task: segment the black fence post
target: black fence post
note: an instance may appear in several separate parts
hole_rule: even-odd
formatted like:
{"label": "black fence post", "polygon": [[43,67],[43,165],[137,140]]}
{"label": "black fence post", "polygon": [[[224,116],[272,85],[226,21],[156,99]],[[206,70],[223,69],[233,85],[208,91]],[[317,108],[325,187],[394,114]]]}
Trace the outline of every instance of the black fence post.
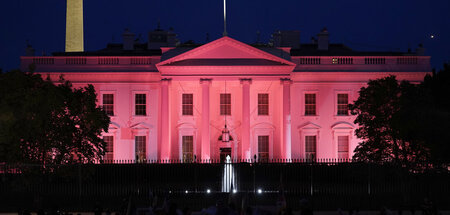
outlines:
{"label": "black fence post", "polygon": [[256,193],[256,161],[257,157],[255,153],[253,163],[253,193]]}
{"label": "black fence post", "polygon": [[81,163],[79,163],[78,166],[78,180],[79,196],[81,200],[82,192],[82,183],[81,168]]}
{"label": "black fence post", "polygon": [[367,192],[368,190],[368,194],[370,197],[371,193],[371,177],[370,179],[371,173],[371,168],[370,161],[367,165],[368,173],[368,188]]}
{"label": "black fence post", "polygon": [[311,163],[310,166],[310,194],[312,197],[314,192],[313,177],[313,168],[315,164]]}

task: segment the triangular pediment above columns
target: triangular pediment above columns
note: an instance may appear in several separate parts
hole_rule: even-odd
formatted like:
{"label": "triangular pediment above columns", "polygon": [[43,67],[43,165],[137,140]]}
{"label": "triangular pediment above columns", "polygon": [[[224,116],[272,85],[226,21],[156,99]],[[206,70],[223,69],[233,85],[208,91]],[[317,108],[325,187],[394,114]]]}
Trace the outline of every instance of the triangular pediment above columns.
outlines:
{"label": "triangular pediment above columns", "polygon": [[298,127],[297,129],[307,130],[310,129],[316,129],[316,130],[321,128],[320,126],[314,123],[310,122],[307,122],[299,126]]}
{"label": "triangular pediment above columns", "polygon": [[167,52],[162,57],[163,61],[156,65],[162,75],[234,75],[275,74],[289,74],[294,69],[295,64],[291,62],[289,54],[280,49],[272,53],[279,53],[278,56],[238,41],[229,37],[224,37],[183,53],[172,56],[170,52],[177,53],[177,48]]}

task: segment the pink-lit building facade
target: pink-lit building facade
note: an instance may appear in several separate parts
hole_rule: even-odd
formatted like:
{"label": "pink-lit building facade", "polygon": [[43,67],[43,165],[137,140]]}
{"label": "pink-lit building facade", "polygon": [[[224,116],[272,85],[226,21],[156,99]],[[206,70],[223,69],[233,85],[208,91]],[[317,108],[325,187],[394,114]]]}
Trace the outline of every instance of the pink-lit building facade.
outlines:
{"label": "pink-lit building facade", "polygon": [[[328,33],[325,29],[318,36],[318,40],[308,44],[299,44],[299,32],[276,32],[272,44],[246,44],[226,36],[202,45],[176,44],[173,33],[162,31],[150,33],[148,43],[138,44],[134,42],[134,36],[128,32],[124,33],[124,44],[110,44],[106,49],[94,52],[70,53],[56,53],[52,56],[25,56],[21,58],[22,69],[26,71],[30,64],[34,64],[37,72],[56,81],[62,75],[76,87],[93,84],[98,94],[98,102],[111,117],[109,132],[102,135],[107,143],[107,159],[123,160],[142,159],[152,160],[161,159],[222,159],[228,155],[233,159],[267,158],[272,159],[337,158],[351,158],[354,149],[360,140],[355,136],[354,116],[348,112],[348,104],[357,99],[359,90],[370,80],[395,75],[400,80],[420,82],[430,70],[430,56],[423,56],[423,48],[419,47],[414,53],[386,52],[358,52],[340,44],[328,44]],[[158,37],[152,38],[156,33],[164,36]],[[229,132],[229,141],[227,136],[223,132]]]}

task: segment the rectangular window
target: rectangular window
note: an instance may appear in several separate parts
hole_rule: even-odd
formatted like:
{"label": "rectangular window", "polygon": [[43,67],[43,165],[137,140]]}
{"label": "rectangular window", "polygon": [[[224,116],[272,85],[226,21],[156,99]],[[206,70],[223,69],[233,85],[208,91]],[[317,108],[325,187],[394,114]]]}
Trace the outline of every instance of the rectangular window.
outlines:
{"label": "rectangular window", "polygon": [[146,136],[135,136],[135,151],[136,159],[137,161],[141,161],[146,159]]}
{"label": "rectangular window", "polygon": [[135,94],[135,115],[144,116],[146,116],[146,94]]}
{"label": "rectangular window", "polygon": [[258,136],[258,159],[261,161],[268,161],[269,157],[269,136]]}
{"label": "rectangular window", "polygon": [[112,116],[114,115],[114,94],[103,94],[103,108],[107,115]]}
{"label": "rectangular window", "polygon": [[349,142],[349,136],[338,136],[338,158],[341,159],[346,159],[348,158]]}
{"label": "rectangular window", "polygon": [[337,94],[337,115],[341,115],[344,116],[349,115],[348,100],[348,94]]}
{"label": "rectangular window", "polygon": [[231,115],[231,94],[225,93],[227,94],[220,94],[220,115]]}
{"label": "rectangular window", "polygon": [[189,162],[193,161],[193,136],[182,136],[182,158],[184,162]]}
{"label": "rectangular window", "polygon": [[192,116],[193,114],[193,94],[182,94],[182,115],[187,115]]}
{"label": "rectangular window", "polygon": [[316,142],[317,144],[316,136],[305,136],[305,147],[306,159],[308,159],[315,160],[316,156]]}
{"label": "rectangular window", "polygon": [[113,136],[104,136],[103,139],[106,144],[105,147],[105,151],[104,160],[111,161],[114,159],[113,154],[114,140]]}
{"label": "rectangular window", "polygon": [[316,115],[316,94],[305,94],[305,115],[307,116]]}
{"label": "rectangular window", "polygon": [[267,94],[258,94],[258,115],[268,115],[269,113],[269,95]]}

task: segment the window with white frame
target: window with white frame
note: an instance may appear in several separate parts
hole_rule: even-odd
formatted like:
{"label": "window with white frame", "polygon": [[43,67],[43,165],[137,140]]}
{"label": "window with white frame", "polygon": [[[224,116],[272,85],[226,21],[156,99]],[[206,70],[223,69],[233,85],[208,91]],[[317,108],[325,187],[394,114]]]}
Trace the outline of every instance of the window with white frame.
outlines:
{"label": "window with white frame", "polygon": [[147,115],[146,111],[147,107],[146,100],[146,94],[135,94],[135,115],[140,116],[145,116]]}
{"label": "window with white frame", "polygon": [[338,158],[341,159],[347,159],[349,154],[348,152],[349,150],[349,136],[338,136]]}
{"label": "window with white frame", "polygon": [[268,115],[269,113],[269,94],[258,94],[258,115]]}
{"label": "window with white frame", "polygon": [[225,94],[220,94],[220,115],[231,115],[231,94],[227,93],[223,93]]}
{"label": "window with white frame", "polygon": [[114,115],[114,94],[103,94],[103,98],[102,99],[103,103],[102,105],[103,109],[106,113],[107,115],[112,116]]}
{"label": "window with white frame", "polygon": [[136,160],[141,161],[146,159],[146,136],[135,136],[135,150]]}
{"label": "window with white frame", "polygon": [[103,136],[103,139],[106,144],[105,147],[105,151],[104,160],[111,161],[114,159],[113,152],[114,144],[114,140],[113,136]]}
{"label": "window with white frame", "polygon": [[193,115],[193,94],[182,94],[182,115],[191,116]]}
{"label": "window with white frame", "polygon": [[193,160],[193,136],[182,136],[182,158],[184,162],[189,162]]}
{"label": "window with white frame", "polygon": [[258,159],[261,161],[268,161],[269,157],[269,136],[265,135],[263,136],[258,136]]}
{"label": "window with white frame", "polygon": [[345,116],[349,115],[348,98],[348,94],[340,93],[341,94],[337,94],[337,115],[344,116]]}
{"label": "window with white frame", "polygon": [[316,148],[317,140],[316,136],[305,136],[305,151],[306,159],[308,159],[315,160],[316,156]]}
{"label": "window with white frame", "polygon": [[316,115],[316,94],[311,93],[307,93],[306,95],[305,93],[305,115],[308,116],[312,116]]}

